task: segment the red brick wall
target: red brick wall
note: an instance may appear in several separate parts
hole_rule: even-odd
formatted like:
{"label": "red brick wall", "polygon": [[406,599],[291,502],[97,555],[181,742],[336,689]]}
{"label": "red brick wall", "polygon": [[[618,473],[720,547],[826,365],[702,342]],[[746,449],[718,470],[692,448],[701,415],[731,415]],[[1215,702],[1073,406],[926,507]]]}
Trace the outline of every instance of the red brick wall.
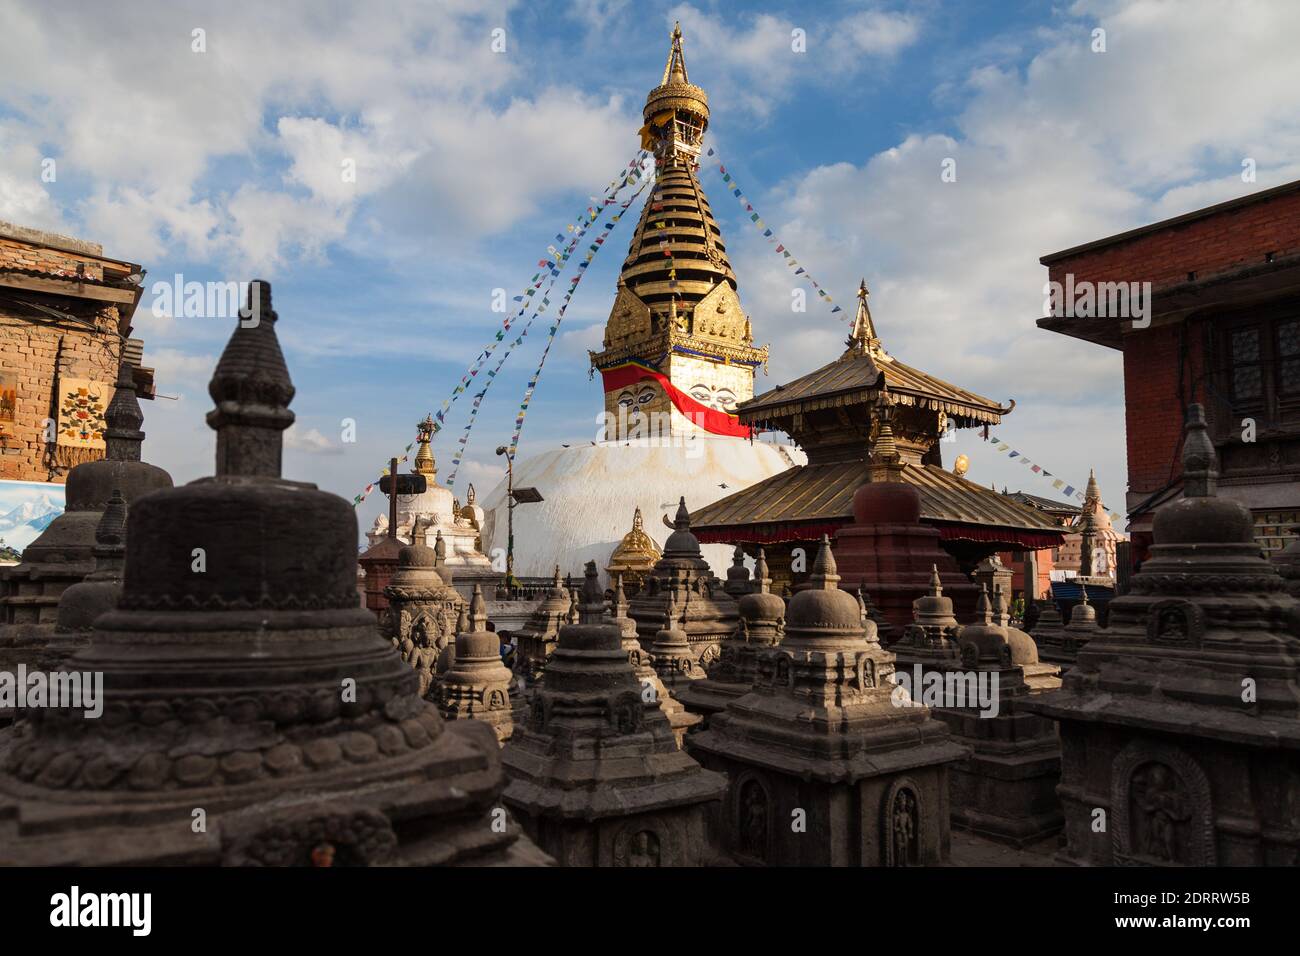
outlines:
{"label": "red brick wall", "polygon": [[[1184,413],[1187,403],[1192,400],[1192,387],[1202,379],[1204,368],[1202,324],[1195,321],[1179,326],[1158,327],[1125,337],[1124,376],[1129,493],[1150,495],[1163,488],[1181,473],[1180,455]],[[1204,387],[1197,385],[1196,398],[1204,402]],[[1206,403],[1207,414],[1214,414],[1214,403]],[[1182,371],[1182,388],[1179,392],[1180,366]]]}
{"label": "red brick wall", "polygon": [[112,307],[101,310],[96,317],[99,333],[52,327],[8,314],[4,305],[0,303],[0,370],[6,378],[16,379],[17,395],[16,421],[1,425],[4,437],[0,442],[0,479],[63,482],[67,469],[56,468],[47,455],[43,422],[54,415],[52,399],[57,373],[112,384],[115,380],[121,342],[117,335],[118,311]]}
{"label": "red brick wall", "polygon": [[1065,273],[1072,273],[1077,281],[1151,281],[1156,288],[1186,281],[1190,272],[1196,272],[1198,280],[1245,265],[1263,264],[1266,253],[1275,253],[1277,257],[1300,253],[1300,190],[1159,230],[1055,262],[1048,267],[1050,280],[1064,282]]}
{"label": "red brick wall", "polygon": [[84,264],[84,276],[98,280],[103,278],[103,262],[92,256],[38,246],[11,239],[0,237],[0,270],[13,269],[38,270],[53,275],[76,275],[78,264]]}

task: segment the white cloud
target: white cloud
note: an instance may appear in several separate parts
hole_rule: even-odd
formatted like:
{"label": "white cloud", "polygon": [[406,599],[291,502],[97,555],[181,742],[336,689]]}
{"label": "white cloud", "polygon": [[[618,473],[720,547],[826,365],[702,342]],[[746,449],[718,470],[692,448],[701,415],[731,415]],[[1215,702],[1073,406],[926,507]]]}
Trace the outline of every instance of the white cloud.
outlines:
{"label": "white cloud", "polygon": [[326,436],[316,428],[303,428],[296,423],[284,432],[284,445],[286,449],[312,454],[320,454],[333,455],[341,454],[343,450],[339,444]]}

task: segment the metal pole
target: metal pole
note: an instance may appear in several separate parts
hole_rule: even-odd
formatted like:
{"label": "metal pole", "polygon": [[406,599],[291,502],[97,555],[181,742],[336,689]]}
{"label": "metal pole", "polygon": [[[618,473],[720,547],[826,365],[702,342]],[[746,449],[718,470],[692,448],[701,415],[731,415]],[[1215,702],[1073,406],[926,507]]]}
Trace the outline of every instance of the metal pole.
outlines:
{"label": "metal pole", "polygon": [[514,544],[513,525],[513,512],[515,505],[513,493],[513,478],[512,457],[507,453],[508,491],[508,536],[507,559],[507,587],[514,580],[513,571],[513,548]]}
{"label": "metal pole", "polygon": [[397,505],[397,475],[398,459],[395,457],[390,460],[390,480],[391,484],[389,498],[389,536],[396,540],[397,537],[397,516],[398,512]]}

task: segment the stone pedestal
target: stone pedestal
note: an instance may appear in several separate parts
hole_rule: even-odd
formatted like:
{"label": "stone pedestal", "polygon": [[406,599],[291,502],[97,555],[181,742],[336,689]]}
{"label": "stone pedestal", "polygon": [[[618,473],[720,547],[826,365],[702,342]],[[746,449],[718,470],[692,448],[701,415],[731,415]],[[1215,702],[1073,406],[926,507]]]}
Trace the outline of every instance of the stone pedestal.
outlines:
{"label": "stone pedestal", "polygon": [[[1023,706],[1059,722],[1063,749],[1061,795],[1066,821],[1065,862],[1096,865],[1223,866],[1300,864],[1300,822],[1294,802],[1300,787],[1300,609],[1256,544],[1251,513],[1235,500],[1216,496],[1217,461],[1200,405],[1189,408],[1183,463],[1183,497],[1162,506],[1154,516],[1151,555],[1131,579],[1129,592],[1111,601],[1109,626],[1086,643],[1059,691],[1033,697]],[[1105,832],[1092,826],[1099,810],[1105,813]]]}
{"label": "stone pedestal", "polygon": [[879,646],[873,625],[863,625],[857,600],[840,589],[828,539],[824,538],[814,566],[813,586],[794,595],[788,606],[785,635],[781,643],[760,653],[758,677],[751,691],[711,718],[709,728],[687,737],[688,750],[707,767],[727,773],[731,784],[719,823],[727,851],[739,862],[750,865],[881,866],[943,863],[949,852],[948,766],[968,753],[925,708],[898,707],[893,701],[894,656]]}
{"label": "stone pedestal", "polygon": [[588,562],[579,623],[565,625],[542,684],[535,691],[526,725],[506,746],[502,758],[511,780],[502,798],[533,839],[563,866],[686,866],[709,862],[711,855],[706,824],[707,806],[723,797],[726,779],[703,769],[679,748],[667,719],[654,704],[647,706],[617,625],[603,622],[604,602],[594,562]]}

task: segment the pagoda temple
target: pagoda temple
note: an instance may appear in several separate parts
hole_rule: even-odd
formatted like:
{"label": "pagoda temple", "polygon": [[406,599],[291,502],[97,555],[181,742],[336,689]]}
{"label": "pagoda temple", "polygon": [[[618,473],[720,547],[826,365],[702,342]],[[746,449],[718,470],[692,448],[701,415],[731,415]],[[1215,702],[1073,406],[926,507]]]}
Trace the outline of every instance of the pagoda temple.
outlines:
{"label": "pagoda temple", "polygon": [[[980,559],[999,550],[1036,550],[1059,545],[1064,532],[1046,516],[942,467],[940,441],[950,429],[995,425],[1015,406],[1004,406],[907,365],[886,352],[873,323],[865,280],[859,289],[857,311],[845,352],[837,359],[804,376],[737,405],[738,420],[748,426],[785,432],[804,450],[808,460],[692,513],[692,527],[702,543],[741,543],[749,553],[764,545],[776,585],[791,585],[794,549],[813,555],[819,538],[853,522],[854,493],[867,478],[871,453],[880,436],[882,406],[893,409],[892,440],[898,459],[897,479],[920,492],[920,522],[937,530],[942,546],[968,575]],[[900,628],[910,621],[910,597],[902,606]],[[921,568],[922,593],[931,562],[926,561]],[[879,604],[879,587],[866,584]]]}
{"label": "pagoda temple", "polygon": [[[767,363],[768,347],[756,344],[723,237],[696,174],[711,111],[706,92],[689,79],[680,27],[676,27],[660,84],[648,93],[643,112],[642,144],[655,157],[655,178],[623,262],[600,351],[589,354],[593,375],[599,372],[603,393],[603,441],[580,441],[513,463],[513,487],[536,487],[543,500],[514,510],[514,571],[521,576],[544,576],[556,565],[573,570],[591,560],[620,572],[610,557],[625,536],[627,516],[639,508],[645,518],[644,529],[658,546],[666,536],[661,518],[669,518],[680,495],[702,505],[775,475],[803,458],[795,448],[750,440],[750,428],[736,416],[737,405],[753,397],[755,371]],[[486,499],[484,543],[490,549],[506,545],[508,489],[505,479]],[[705,547],[702,557],[721,575],[730,564],[731,547]],[[629,591],[633,581],[630,568],[622,568]]]}

